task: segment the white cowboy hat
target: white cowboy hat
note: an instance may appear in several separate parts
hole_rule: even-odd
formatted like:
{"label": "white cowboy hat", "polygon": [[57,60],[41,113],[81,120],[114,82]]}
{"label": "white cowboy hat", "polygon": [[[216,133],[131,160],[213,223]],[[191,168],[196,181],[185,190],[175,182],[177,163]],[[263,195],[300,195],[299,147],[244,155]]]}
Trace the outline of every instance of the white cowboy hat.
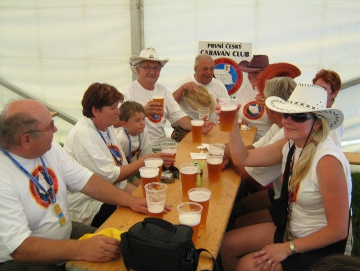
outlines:
{"label": "white cowboy hat", "polygon": [[147,60],[154,61],[158,61],[162,68],[169,60],[169,58],[161,59],[159,59],[158,55],[155,50],[156,49],[151,48],[147,48],[143,50],[142,50],[139,57],[135,55],[131,56],[129,62],[131,70],[136,74],[136,65],[142,62]]}
{"label": "white cowboy hat", "polygon": [[327,93],[325,89],[319,86],[310,84],[303,84],[299,83],[296,87],[287,101],[275,96],[268,97],[265,102],[266,106],[271,110],[275,111],[275,112],[292,114],[295,113],[313,113],[326,119],[326,120],[329,125],[330,130],[336,129],[343,123],[344,117],[343,113],[338,109],[330,108],[326,108],[327,100]]}

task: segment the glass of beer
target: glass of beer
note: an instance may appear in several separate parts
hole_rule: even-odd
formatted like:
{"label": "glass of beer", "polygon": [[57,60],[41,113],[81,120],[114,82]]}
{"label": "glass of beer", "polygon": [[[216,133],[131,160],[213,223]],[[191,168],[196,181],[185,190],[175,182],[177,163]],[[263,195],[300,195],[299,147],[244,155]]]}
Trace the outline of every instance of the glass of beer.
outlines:
{"label": "glass of beer", "polygon": [[209,181],[212,182],[220,181],[220,177],[222,168],[223,157],[222,156],[220,157],[212,156],[208,155],[207,161],[208,175]]}
{"label": "glass of beer", "polygon": [[176,156],[176,152],[178,143],[174,141],[169,141],[167,142],[163,142],[161,145],[161,152],[164,153],[168,153],[172,154],[172,155],[175,160]]}
{"label": "glass of beer", "polygon": [[158,167],[159,169],[159,171],[157,179],[158,182],[161,182],[162,168],[163,163],[163,159],[153,157],[155,158],[148,158],[144,160],[145,166],[148,167]]}
{"label": "glass of beer", "polygon": [[160,103],[163,108],[164,105],[164,101],[165,91],[161,89],[155,89],[157,90],[153,90],[152,100],[155,102],[156,102]]}
{"label": "glass of beer", "polygon": [[179,214],[179,223],[183,225],[187,225],[191,227],[193,230],[192,240],[195,244],[196,243],[198,236],[199,229],[199,225],[201,220],[201,215],[203,208],[199,203],[191,202],[186,202],[179,204],[177,207]]}
{"label": "glass of beer", "polygon": [[157,182],[158,172],[159,174],[159,168],[157,167],[150,167],[144,166],[146,167],[142,167],[139,169],[140,173],[142,187],[143,193],[144,198],[146,195],[145,189],[145,185],[151,182]]}
{"label": "glass of beer", "polygon": [[208,120],[209,118],[210,108],[204,107],[200,107],[199,109],[198,107],[199,119],[202,120]]}
{"label": "glass of beer", "polygon": [[204,124],[204,120],[191,120],[192,132],[193,142],[201,143],[203,128]]}
{"label": "glass of beer", "polygon": [[219,104],[221,105],[220,120],[220,130],[226,132],[231,132],[233,129],[234,122],[237,111],[238,99],[224,98],[219,98]]}
{"label": "glass of beer", "polygon": [[163,215],[164,211],[166,196],[167,185],[163,183],[156,182],[152,182],[145,185],[146,197],[147,204],[150,218],[151,217],[155,217],[163,219]]}
{"label": "glass of beer", "polygon": [[193,188],[188,191],[189,201],[191,202],[195,202],[201,204],[203,208],[201,216],[200,227],[206,227],[206,224],[209,207],[209,203],[211,195],[211,191],[209,189],[203,188]]}
{"label": "glass of beer", "polygon": [[183,163],[179,166],[181,185],[182,183],[182,194],[183,198],[188,198],[188,190],[189,190],[196,187],[197,178],[199,169],[198,165],[197,165],[190,163]]}

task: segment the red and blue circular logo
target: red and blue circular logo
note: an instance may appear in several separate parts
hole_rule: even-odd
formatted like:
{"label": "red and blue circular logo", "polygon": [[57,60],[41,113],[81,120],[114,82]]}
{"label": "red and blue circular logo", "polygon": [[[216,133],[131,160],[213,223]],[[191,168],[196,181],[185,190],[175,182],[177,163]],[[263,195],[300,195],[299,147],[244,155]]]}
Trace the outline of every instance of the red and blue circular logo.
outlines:
{"label": "red and blue circular logo", "polygon": [[214,72],[215,78],[222,82],[223,82],[227,90],[229,95],[232,95],[238,91],[243,81],[243,74],[238,65],[235,61],[229,58],[218,58],[214,60],[215,67]]}

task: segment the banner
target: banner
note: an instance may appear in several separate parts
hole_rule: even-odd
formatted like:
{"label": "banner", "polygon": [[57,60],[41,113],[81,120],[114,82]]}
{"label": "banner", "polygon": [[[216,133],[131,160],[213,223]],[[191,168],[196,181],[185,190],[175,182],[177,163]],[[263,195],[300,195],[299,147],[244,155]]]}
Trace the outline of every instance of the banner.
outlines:
{"label": "banner", "polygon": [[240,62],[245,60],[250,61],[252,56],[252,43],[232,42],[199,41],[199,54],[207,54],[214,59],[215,65],[214,75],[219,81],[223,82],[230,96],[233,96],[240,88],[242,84],[243,80],[243,74],[238,65]]}

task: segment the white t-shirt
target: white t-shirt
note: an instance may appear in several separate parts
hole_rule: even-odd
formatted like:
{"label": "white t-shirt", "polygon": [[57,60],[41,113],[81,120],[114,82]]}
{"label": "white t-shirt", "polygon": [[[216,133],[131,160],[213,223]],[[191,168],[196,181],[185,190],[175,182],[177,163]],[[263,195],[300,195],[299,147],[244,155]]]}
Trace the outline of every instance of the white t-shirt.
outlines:
{"label": "white t-shirt", "polygon": [[[348,191],[349,207],[350,209],[352,185],[350,166],[342,150],[337,147],[329,137],[323,142],[319,143],[309,172],[301,182],[298,189],[295,202],[292,205],[291,218],[289,228],[292,235],[298,238],[306,236],[326,226],[327,222],[323,203],[323,199],[320,190],[316,170],[318,162],[323,156],[328,155],[334,156],[342,165],[346,179]],[[289,149],[289,144],[285,144],[283,148],[283,167],[285,167],[286,160]],[[297,148],[294,155],[295,159],[294,166],[302,150]]]}
{"label": "white t-shirt", "polygon": [[[183,84],[190,82],[193,82],[198,85],[205,87],[208,91],[209,93],[214,99],[216,102],[216,98],[229,98],[228,92],[224,84],[220,81],[214,78],[213,78],[209,84],[205,85],[202,84],[196,81],[194,74],[192,74],[181,79],[176,83],[175,88],[176,89],[180,88]],[[179,103],[181,110],[187,114],[191,119],[198,119],[199,115],[197,111],[183,98],[182,98],[180,103]],[[209,117],[210,122],[211,121],[216,121],[217,116],[214,111]]]}
{"label": "white t-shirt", "polygon": [[[274,197],[275,199],[279,197],[281,192],[281,181],[282,177],[281,164],[267,167],[245,167],[245,169],[250,176],[259,183],[263,186],[265,186],[273,182],[274,191],[275,195]],[[270,128],[266,135],[261,138],[256,142],[252,145],[256,148],[262,147],[271,144],[284,138],[284,132],[282,127],[281,129],[274,123]]]}
{"label": "white t-shirt", "polygon": [[[27,237],[33,236],[61,240],[70,238],[71,228],[71,220],[68,209],[67,194],[67,189],[74,191],[81,191],[93,173],[80,165],[66,154],[64,150],[54,141],[51,149],[42,156],[50,177],[53,182],[56,195],[56,203],[58,203],[66,219],[66,223],[62,226],[54,209],[54,205],[43,200],[43,194],[25,174],[1,151],[0,152],[0,228],[0,262],[13,260],[10,254],[14,252]],[[40,158],[32,159],[26,159],[10,153],[13,158],[32,175],[37,178],[42,186],[47,190],[49,187],[43,177],[43,169]]]}
{"label": "white t-shirt", "polygon": [[241,108],[239,110],[239,116],[242,116],[244,120],[248,123],[249,126],[256,126],[258,129],[257,133],[255,137],[255,141],[256,141],[266,134],[272,124],[266,113],[265,106],[261,105],[257,105],[256,99],[255,98],[259,91],[253,89],[249,82],[241,87],[237,93],[237,99],[239,99],[239,103],[241,104]]}
{"label": "white t-shirt", "polygon": [[[69,133],[66,139],[64,146],[65,151],[79,163],[111,183],[115,182],[119,176],[121,168],[117,164],[109,149],[112,145],[117,157],[119,157],[122,165],[128,164],[126,160],[123,152],[117,141],[114,128],[111,126],[107,128],[107,132],[101,131],[102,138],[91,119],[83,117],[76,124]],[[82,193],[73,193],[69,192],[68,195],[69,207],[71,219],[85,224],[90,225],[94,217],[99,211],[103,203],[88,196]],[[120,189],[124,189],[127,184],[127,179],[116,184]],[[106,142],[106,145],[103,139],[104,138]]]}
{"label": "white t-shirt", "polygon": [[[129,138],[123,128],[124,127],[120,127],[120,128],[115,129],[117,139],[125,155],[127,160],[129,163],[137,160],[140,158],[153,153],[150,143],[147,129],[145,128],[143,133],[139,134],[136,136],[131,136],[129,133]],[[140,147],[138,146],[141,141],[141,145]],[[139,139],[140,137],[140,142],[139,143]],[[131,159],[128,158],[131,157]],[[130,143],[129,141],[130,138]]]}
{"label": "white t-shirt", "polygon": [[120,91],[124,96],[124,101],[135,101],[139,103],[144,106],[150,101],[152,101],[152,95],[153,91],[160,89],[165,90],[164,107],[164,114],[156,116],[149,116],[145,118],[146,122],[146,126],[148,130],[149,134],[150,140],[151,145],[158,145],[167,140],[166,137],[166,133],[164,128],[167,120],[172,124],[176,122],[187,115],[181,111],[180,107],[173,97],[172,93],[168,90],[163,85],[156,83],[154,90],[148,90],[142,87],[139,82],[136,80],[127,85]]}

